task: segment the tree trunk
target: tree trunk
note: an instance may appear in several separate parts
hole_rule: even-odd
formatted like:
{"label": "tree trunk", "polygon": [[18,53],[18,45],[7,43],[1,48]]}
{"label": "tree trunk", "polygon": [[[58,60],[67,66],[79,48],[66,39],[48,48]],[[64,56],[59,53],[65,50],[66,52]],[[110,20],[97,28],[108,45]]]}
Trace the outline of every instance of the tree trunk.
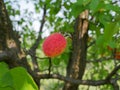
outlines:
{"label": "tree trunk", "polygon": [[[17,31],[13,31],[12,23],[11,22],[8,14],[4,3],[3,0],[0,0],[0,47],[1,53],[3,51],[10,50],[8,49],[12,48],[16,49],[17,52],[20,52],[20,43],[17,36],[19,35],[15,32]],[[12,64],[12,61],[11,62]]]}
{"label": "tree trunk", "polygon": [[22,53],[20,45],[19,37],[18,32],[13,30],[13,27],[10,19],[8,14],[3,0],[0,0],[0,54],[5,55],[7,55],[3,58],[0,58],[0,62],[3,61],[7,63],[10,68],[16,67],[17,66],[21,66],[27,69],[27,70],[31,75],[38,86],[39,88],[40,82],[37,78],[36,75],[37,74],[33,72],[30,66],[27,61],[26,57],[25,56],[21,58],[19,55],[22,54]]}
{"label": "tree trunk", "polygon": [[[88,34],[87,36],[88,28],[88,10],[86,10],[83,12],[77,17],[74,29],[75,30],[73,36],[72,41],[73,39],[72,45],[73,43],[73,49],[72,54],[69,61],[67,68],[67,77],[68,77],[81,80],[85,70],[86,65],[86,61],[87,45],[87,40]],[[66,82],[65,81],[65,85],[63,89],[64,90],[77,90],[79,85]]]}

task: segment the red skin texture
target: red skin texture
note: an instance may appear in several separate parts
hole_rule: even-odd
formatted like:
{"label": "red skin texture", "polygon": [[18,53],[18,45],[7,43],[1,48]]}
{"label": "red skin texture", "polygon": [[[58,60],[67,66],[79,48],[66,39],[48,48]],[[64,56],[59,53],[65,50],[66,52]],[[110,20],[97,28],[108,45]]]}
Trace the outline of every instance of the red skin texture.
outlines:
{"label": "red skin texture", "polygon": [[65,49],[67,42],[66,44],[66,40],[62,34],[58,33],[53,33],[55,34],[52,34],[46,38],[44,42],[42,47],[43,49],[44,54],[49,57],[54,57],[59,55],[62,54]]}

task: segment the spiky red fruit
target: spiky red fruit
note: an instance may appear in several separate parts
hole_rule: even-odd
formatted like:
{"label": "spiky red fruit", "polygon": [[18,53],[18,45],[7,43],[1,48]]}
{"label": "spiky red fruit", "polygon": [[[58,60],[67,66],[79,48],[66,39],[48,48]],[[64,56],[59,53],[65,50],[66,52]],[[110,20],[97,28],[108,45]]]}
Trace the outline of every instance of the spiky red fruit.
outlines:
{"label": "spiky red fruit", "polygon": [[62,34],[58,33],[53,33],[55,34],[52,34],[46,38],[43,44],[43,47],[42,47],[45,55],[49,57],[54,57],[60,55],[64,50],[66,46],[66,40]]}

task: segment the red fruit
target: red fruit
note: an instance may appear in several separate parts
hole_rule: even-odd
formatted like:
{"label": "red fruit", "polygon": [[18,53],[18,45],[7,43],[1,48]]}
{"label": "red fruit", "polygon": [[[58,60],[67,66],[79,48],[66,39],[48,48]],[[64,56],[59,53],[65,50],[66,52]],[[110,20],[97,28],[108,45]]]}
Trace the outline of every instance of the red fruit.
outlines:
{"label": "red fruit", "polygon": [[62,34],[58,33],[53,33],[55,34],[52,34],[46,38],[44,42],[42,47],[45,55],[49,57],[54,57],[60,55],[64,50],[66,46],[66,40]]}

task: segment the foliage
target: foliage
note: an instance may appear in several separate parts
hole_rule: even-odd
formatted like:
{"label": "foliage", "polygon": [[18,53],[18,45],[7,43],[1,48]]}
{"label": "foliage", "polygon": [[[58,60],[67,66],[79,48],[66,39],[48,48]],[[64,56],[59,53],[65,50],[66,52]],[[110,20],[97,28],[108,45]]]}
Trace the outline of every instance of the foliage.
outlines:
{"label": "foliage", "polygon": [[[69,0],[38,0],[34,1],[30,0],[26,0],[23,2],[18,1],[20,0],[6,0],[6,6],[12,21],[15,30],[18,30],[21,35],[21,44],[23,48],[28,49],[32,46],[39,33],[38,34],[39,29],[39,25],[42,21],[41,15],[43,12],[43,8],[45,4],[47,12],[46,17],[46,21],[44,25],[43,32],[41,33],[43,38],[42,39],[38,48],[37,49],[36,54],[39,65],[39,67],[41,71],[41,73],[47,73],[48,71],[49,62],[48,60],[43,53],[41,47],[46,33],[55,32],[60,32],[66,36],[67,42],[67,47],[64,53],[61,55],[52,59],[52,73],[60,73],[61,75],[65,75],[66,73],[66,67],[68,63],[68,61],[72,51],[72,37],[74,30],[73,25],[74,27],[75,18],[83,11],[87,9],[89,10],[89,28],[88,26],[89,31],[88,32],[89,36],[88,41],[87,58],[87,62],[86,71],[84,77],[84,79],[88,79],[97,80],[104,79],[110,72],[114,67],[120,63],[120,60],[116,60],[114,57],[115,53],[114,52],[107,49],[107,46],[109,46],[115,50],[120,51],[120,7],[118,3],[120,3],[119,1],[115,2],[111,0],[75,0],[77,1]],[[8,81],[5,84],[5,88],[9,88],[9,90],[12,90],[13,86],[15,88],[19,88],[19,85],[23,83],[20,82],[17,86],[15,83],[17,79],[22,80],[23,77],[18,76],[12,73],[24,74],[28,80],[26,81],[25,80],[26,88],[28,84],[27,81],[29,81],[30,79],[31,84],[29,87],[34,88],[37,90],[36,87],[31,78],[26,72],[23,68],[17,68],[9,70],[6,66],[7,65],[5,65],[1,66],[2,70],[1,69],[2,74],[0,74],[0,77],[2,77],[4,73],[8,73],[5,80]],[[108,89],[113,90],[112,86],[108,85],[97,87],[99,90],[103,90]],[[24,2],[27,3],[32,6],[30,9],[30,7],[22,9],[22,5]],[[85,90],[86,88],[85,86],[81,86],[79,87]],[[56,82],[53,86],[60,85],[58,84],[60,83]],[[31,58],[28,58],[28,60],[31,64]],[[44,79],[44,84],[46,84],[47,83]],[[14,78],[11,81],[10,77]],[[3,83],[0,84],[4,87]],[[120,71],[118,71],[118,74],[120,74]],[[9,86],[11,87],[6,87],[6,85]],[[95,88],[94,86],[91,90]],[[48,84],[48,88],[51,84],[50,85]],[[107,57],[111,57],[110,59]],[[37,22],[38,24],[35,23]],[[38,27],[37,29],[35,28]],[[92,45],[90,44],[93,43]],[[23,90],[25,89],[20,89]]]}
{"label": "foliage", "polygon": [[38,90],[37,86],[30,75],[29,75],[25,69],[21,67],[17,67],[12,69],[9,69],[7,64],[3,62],[1,62],[0,65],[0,90],[28,90],[26,89],[33,90]]}

